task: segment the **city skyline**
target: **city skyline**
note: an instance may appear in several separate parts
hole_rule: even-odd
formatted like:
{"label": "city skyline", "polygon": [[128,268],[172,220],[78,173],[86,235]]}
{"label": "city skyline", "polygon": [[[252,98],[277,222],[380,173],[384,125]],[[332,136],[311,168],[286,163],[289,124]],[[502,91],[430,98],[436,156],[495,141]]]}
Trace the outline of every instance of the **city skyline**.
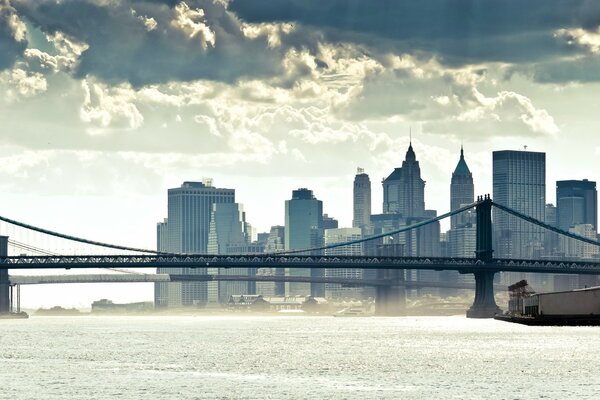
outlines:
{"label": "city skyline", "polygon": [[[597,74],[598,34],[585,17],[595,13],[588,2],[574,1],[567,6],[557,1],[527,4],[488,2],[488,8],[452,8],[440,13],[427,1],[406,10],[402,4],[385,3],[390,12],[380,13],[374,5],[359,2],[356,9],[341,1],[335,10],[352,24],[343,27],[317,19],[321,4],[289,14],[267,9],[261,1],[252,12],[246,1],[130,2],[83,1],[65,18],[63,3],[1,0],[1,41],[9,46],[0,55],[0,89],[3,93],[0,116],[0,188],[4,194],[1,205],[9,216],[106,240],[115,237],[146,247],[155,242],[147,228],[161,218],[166,202],[162,192],[185,181],[213,177],[219,187],[235,187],[251,221],[265,221],[256,228],[266,232],[284,212],[279,200],[298,187],[310,187],[325,204],[325,211],[339,219],[344,227],[351,224],[351,206],[338,205],[339,213],[326,207],[346,195],[356,167],[363,167],[375,184],[397,166],[408,144],[410,127],[426,181],[427,209],[446,210],[448,163],[464,142],[478,193],[491,193],[491,150],[527,148],[548,153],[548,180],[599,179],[588,171],[600,171],[596,94],[600,88]],[[121,222],[117,230],[102,221],[124,221],[129,217],[139,222],[140,229]],[[77,222],[90,213],[95,218],[88,231]],[[520,17],[505,25],[494,20],[499,15]],[[123,43],[116,32],[141,40]],[[373,190],[374,212],[383,194]],[[166,67],[153,62],[160,59],[177,60]],[[505,51],[489,52],[488,40]],[[248,59],[263,59],[267,64],[248,65]],[[360,22],[363,15],[377,15],[379,19]],[[460,21],[474,21],[467,33]],[[256,192],[268,192],[273,200],[261,198]],[[397,32],[395,17],[406,23]],[[413,23],[426,17],[430,24]],[[106,49],[121,48],[116,55]],[[58,211],[48,216],[44,208]]]}
{"label": "city skyline", "polygon": [[[308,186],[323,203],[323,211],[339,220],[341,227],[352,227],[352,201],[352,181],[357,167],[363,168],[372,182],[372,214],[380,213],[383,195],[379,182],[401,163],[411,138],[425,182],[425,209],[447,212],[450,178],[462,144],[475,182],[475,195],[492,193],[492,151],[529,149],[547,154],[546,201],[556,205],[553,183],[560,180],[600,180],[600,145],[595,138],[600,129],[597,100],[600,35],[591,17],[598,14],[592,3],[583,0],[534,2],[487,2],[485,7],[456,7],[455,3],[420,2],[409,8],[401,2],[384,2],[383,9],[369,2],[334,1],[331,10],[323,10],[321,3],[282,1],[279,7],[247,0],[150,2],[137,0],[62,2],[22,0],[0,0],[0,127],[0,206],[2,215],[88,238],[148,248],[155,247],[155,222],[163,220],[167,206],[166,190],[211,176],[217,187],[236,188],[236,201],[244,205],[246,219],[261,233],[283,223],[284,201],[292,190]],[[319,19],[320,13],[332,11],[331,18]]]}

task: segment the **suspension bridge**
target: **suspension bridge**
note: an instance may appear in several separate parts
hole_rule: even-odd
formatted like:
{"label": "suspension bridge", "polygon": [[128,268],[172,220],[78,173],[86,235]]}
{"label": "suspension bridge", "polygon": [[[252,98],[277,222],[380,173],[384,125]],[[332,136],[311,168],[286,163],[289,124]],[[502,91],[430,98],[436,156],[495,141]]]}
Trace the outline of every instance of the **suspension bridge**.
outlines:
{"label": "suspension bridge", "polygon": [[[108,254],[62,254],[21,241],[12,240],[7,236],[0,237],[0,313],[10,312],[20,297],[20,284],[102,282],[178,282],[226,280],[232,281],[239,280],[326,283],[336,283],[344,285],[373,286],[377,288],[376,302],[379,314],[394,315],[400,312],[398,305],[402,303],[407,287],[444,286],[443,282],[406,281],[403,271],[412,270],[457,271],[461,274],[470,274],[474,276],[475,295],[473,304],[467,312],[467,317],[488,318],[500,311],[494,299],[494,275],[499,272],[545,273],[600,275],[600,262],[561,258],[553,259],[545,257],[526,259],[494,258],[492,208],[535,227],[586,245],[600,246],[596,240],[558,229],[500,204],[494,203],[488,195],[480,198],[474,203],[431,219],[376,235],[333,245],[274,253],[225,255],[193,254],[176,254],[94,241],[45,229],[0,216],[0,221],[12,226],[62,241],[74,242],[99,248]],[[381,239],[393,235],[409,233],[420,228],[473,209],[476,214],[476,243],[473,258],[382,256],[384,255],[360,256],[320,255],[323,251]],[[368,280],[319,277],[269,276],[260,275],[248,276],[197,274],[136,274],[120,278],[115,275],[97,277],[43,277],[9,276],[8,270],[42,269],[82,269],[87,268],[104,268],[123,272],[130,268],[181,268],[191,272],[199,268],[317,268],[340,269],[356,268],[377,270],[377,279]],[[446,287],[473,287],[469,285],[449,283]],[[9,249],[18,254],[9,256]]]}

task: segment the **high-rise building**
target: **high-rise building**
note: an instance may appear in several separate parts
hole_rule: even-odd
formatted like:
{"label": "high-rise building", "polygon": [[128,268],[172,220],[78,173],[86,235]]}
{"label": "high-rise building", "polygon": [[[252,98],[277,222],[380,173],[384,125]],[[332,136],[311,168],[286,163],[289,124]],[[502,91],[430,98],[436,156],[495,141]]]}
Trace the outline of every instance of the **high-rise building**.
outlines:
{"label": "high-rise building", "polygon": [[[539,152],[517,151],[494,151],[493,156],[493,200],[516,211],[541,221],[545,220],[546,197],[545,192],[545,153]],[[537,258],[544,256],[544,232],[541,228],[501,211],[495,211],[493,215],[493,226],[494,256],[498,258],[526,259]],[[503,284],[511,284],[525,278],[536,291],[552,290],[554,278],[551,274],[502,273],[500,277]]]}
{"label": "high-rise building", "polygon": [[571,180],[557,181],[556,186],[556,192],[557,206],[556,211],[558,228],[568,231],[571,227],[582,224],[590,224],[596,231],[598,227],[597,222],[597,197],[596,182],[586,180]]}
{"label": "high-rise building", "polygon": [[[285,226],[272,226],[265,243],[264,248],[264,253],[276,253],[284,250],[285,236]],[[284,282],[268,282],[256,281],[256,294],[267,296],[285,296],[285,286]],[[257,275],[276,276],[284,276],[285,272],[283,268],[276,268],[264,267],[257,270]]]}
{"label": "high-rise building", "polygon": [[[235,190],[212,187],[212,181],[205,182],[184,182],[181,187],[168,190],[168,206],[167,231],[168,243],[161,250],[176,253],[207,253],[211,214],[214,203],[235,203]],[[163,299],[156,305],[160,307],[201,306],[206,305],[208,298],[208,287],[206,282],[182,282],[179,293],[169,293],[169,289],[175,287],[170,283],[156,285]],[[207,274],[206,268],[158,268],[157,273],[163,273],[198,274]],[[179,297],[180,301],[169,301],[175,297]],[[166,288],[163,292],[162,288]]]}
{"label": "high-rise building", "polygon": [[[177,307],[181,307],[182,303],[182,282],[171,282],[167,283],[154,283],[154,303],[156,308]],[[168,229],[168,220],[166,217],[163,222],[157,223],[157,243],[156,250],[162,252],[170,252]],[[176,274],[180,272],[182,268],[158,268],[156,273]]]}
{"label": "high-rise building", "polygon": [[420,167],[411,143],[410,144],[401,168],[397,168],[386,178],[382,181],[384,195],[383,204],[383,214],[394,213],[400,214],[406,218],[423,216],[425,210],[424,193],[425,182],[421,178]]}
{"label": "high-rise building", "polygon": [[[324,242],[326,246],[361,239],[362,235],[361,228],[340,228],[336,229],[325,229]],[[329,283],[325,285],[325,297],[330,298],[361,299],[363,296],[363,287],[351,287],[339,284]],[[327,268],[325,271],[325,277],[331,277],[353,279],[363,279],[363,269],[355,268]],[[350,256],[361,255],[362,251],[362,247],[360,243],[324,250],[326,255],[346,255]]]}
{"label": "high-rise building", "polygon": [[[311,190],[303,188],[293,191],[291,200],[286,200],[285,205],[285,250],[299,250],[320,247],[323,242],[323,206],[322,201],[316,199]],[[286,296],[294,296],[311,295],[320,297],[324,297],[324,284],[296,283],[286,282],[285,288]],[[324,270],[320,268],[305,269],[291,268],[286,270],[286,275],[291,276],[307,276],[322,277],[324,274]]]}
{"label": "high-rise building", "polygon": [[[474,202],[474,187],[472,174],[464,158],[464,151],[461,145],[460,159],[452,175],[450,189],[450,210],[453,211],[459,209],[460,207]],[[472,221],[464,219],[470,215],[467,213],[462,213],[451,217],[451,230],[461,225],[465,225],[471,223]]]}
{"label": "high-rise building", "polygon": [[[495,202],[541,221],[545,221],[545,153],[522,151],[494,151],[493,156],[493,198]],[[495,249],[495,257],[512,259],[531,258],[539,254],[543,247],[543,239],[541,229],[519,219],[502,212],[493,213],[494,240],[496,244]]]}
{"label": "high-rise building", "polygon": [[327,214],[323,214],[323,230],[328,229],[337,229],[339,225],[339,221],[336,219],[332,217]]}
{"label": "high-rise building", "polygon": [[[212,205],[207,254],[230,254],[241,253],[240,249],[245,250],[248,244],[248,236],[245,230],[249,225],[245,220],[245,214],[241,205],[237,203],[216,203]],[[227,302],[231,295],[238,295],[249,294],[249,282],[212,281],[207,283],[208,293],[208,304],[212,305],[223,304]],[[231,275],[242,275],[247,276],[249,273],[249,268],[208,268],[208,274]]]}
{"label": "high-rise building", "polygon": [[352,226],[356,228],[364,228],[370,223],[371,207],[371,183],[369,177],[362,168],[358,168],[354,181],[353,192],[353,217]]}

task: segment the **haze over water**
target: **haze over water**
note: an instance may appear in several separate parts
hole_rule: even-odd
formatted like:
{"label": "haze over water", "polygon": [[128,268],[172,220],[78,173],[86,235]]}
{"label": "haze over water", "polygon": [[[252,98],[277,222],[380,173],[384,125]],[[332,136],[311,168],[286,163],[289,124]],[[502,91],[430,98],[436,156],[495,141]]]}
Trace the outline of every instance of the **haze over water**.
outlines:
{"label": "haze over water", "polygon": [[350,318],[315,317],[202,316],[198,317],[34,317],[28,320],[1,320],[0,360],[3,389],[0,398],[34,398],[57,399],[69,398],[120,399],[156,398],[163,399],[358,399],[373,398],[400,399],[469,398],[473,399],[592,398],[600,392],[598,370],[600,330],[587,327],[528,327],[491,320],[469,320],[463,317]]}

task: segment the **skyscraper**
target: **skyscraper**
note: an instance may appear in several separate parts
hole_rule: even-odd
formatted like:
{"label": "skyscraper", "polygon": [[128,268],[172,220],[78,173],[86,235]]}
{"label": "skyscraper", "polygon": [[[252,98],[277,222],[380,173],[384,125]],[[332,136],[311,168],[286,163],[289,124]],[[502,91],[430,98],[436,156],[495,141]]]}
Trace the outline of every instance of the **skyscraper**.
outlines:
{"label": "skyscraper", "polygon": [[[494,202],[504,205],[512,209],[541,221],[545,221],[545,153],[522,151],[494,151],[493,156],[493,196]],[[519,219],[502,212],[497,212],[493,214],[495,249],[495,256],[501,258],[531,258],[538,254],[543,246],[543,236],[540,228],[535,227]]]}
{"label": "skyscraper", "polygon": [[[451,217],[451,229],[448,236],[449,255],[452,257],[474,257],[476,236],[475,216],[473,211],[470,210]],[[452,175],[450,187],[450,211],[458,210],[463,205],[474,203],[474,187],[472,174],[464,158],[464,151],[461,145],[460,158]],[[451,273],[447,276],[453,276]],[[457,280],[460,278],[456,275]]]}
{"label": "skyscraper", "polygon": [[[168,244],[160,250],[177,253],[206,253],[207,251],[210,221],[213,203],[235,203],[235,189],[214,188],[211,181],[205,182],[184,182],[181,187],[168,190],[168,209],[167,228]],[[180,295],[161,291],[164,301],[156,305],[165,307],[190,306],[200,306],[206,304],[208,297],[207,282],[182,282],[180,290]],[[165,273],[198,274],[207,274],[206,268],[172,268],[166,269],[158,268],[157,273]],[[169,301],[177,296],[181,299],[178,303]],[[168,283],[166,287],[167,292],[173,285]]]}
{"label": "skyscraper", "polygon": [[362,168],[358,168],[354,181],[353,192],[353,217],[352,226],[355,228],[365,228],[370,223],[371,207],[371,183],[369,177]]}
{"label": "skyscraper", "polygon": [[597,197],[596,182],[585,180],[573,180],[557,181],[556,186],[556,192],[557,206],[556,210],[558,227],[566,231],[575,226],[581,224],[590,224],[596,231],[598,227],[597,222]]}
{"label": "skyscraper", "polygon": [[406,218],[423,216],[425,210],[424,193],[425,182],[421,178],[420,167],[411,143],[410,144],[401,168],[397,168],[386,178],[382,181],[384,194],[383,205],[383,213],[397,213]]}
{"label": "skyscraper", "polygon": [[[316,199],[312,191],[304,188],[293,191],[291,200],[286,200],[285,205],[285,250],[298,250],[312,248],[322,246],[323,240],[323,206],[322,201]],[[324,296],[324,284],[294,283],[289,282],[285,286],[287,296],[305,295]],[[324,269],[310,269],[286,269],[286,275],[293,276],[324,276]]]}
{"label": "skyscraper", "polygon": [[[248,226],[245,220],[245,214],[241,205],[237,203],[215,203],[212,206],[207,253],[212,254],[227,254],[236,253],[248,245],[248,236],[245,231]],[[240,295],[249,293],[249,282],[242,282],[212,281],[208,283],[208,303],[213,305],[226,303],[231,295]],[[213,274],[217,273],[220,275],[249,275],[249,268],[209,268],[208,273]]]}
{"label": "skyscraper", "polygon": [[[464,151],[461,145],[460,159],[452,175],[450,189],[450,208],[452,212],[464,205],[474,203],[474,187],[472,174],[464,158]],[[465,213],[462,214],[451,216],[451,229],[452,229],[469,222],[465,220]]]}

